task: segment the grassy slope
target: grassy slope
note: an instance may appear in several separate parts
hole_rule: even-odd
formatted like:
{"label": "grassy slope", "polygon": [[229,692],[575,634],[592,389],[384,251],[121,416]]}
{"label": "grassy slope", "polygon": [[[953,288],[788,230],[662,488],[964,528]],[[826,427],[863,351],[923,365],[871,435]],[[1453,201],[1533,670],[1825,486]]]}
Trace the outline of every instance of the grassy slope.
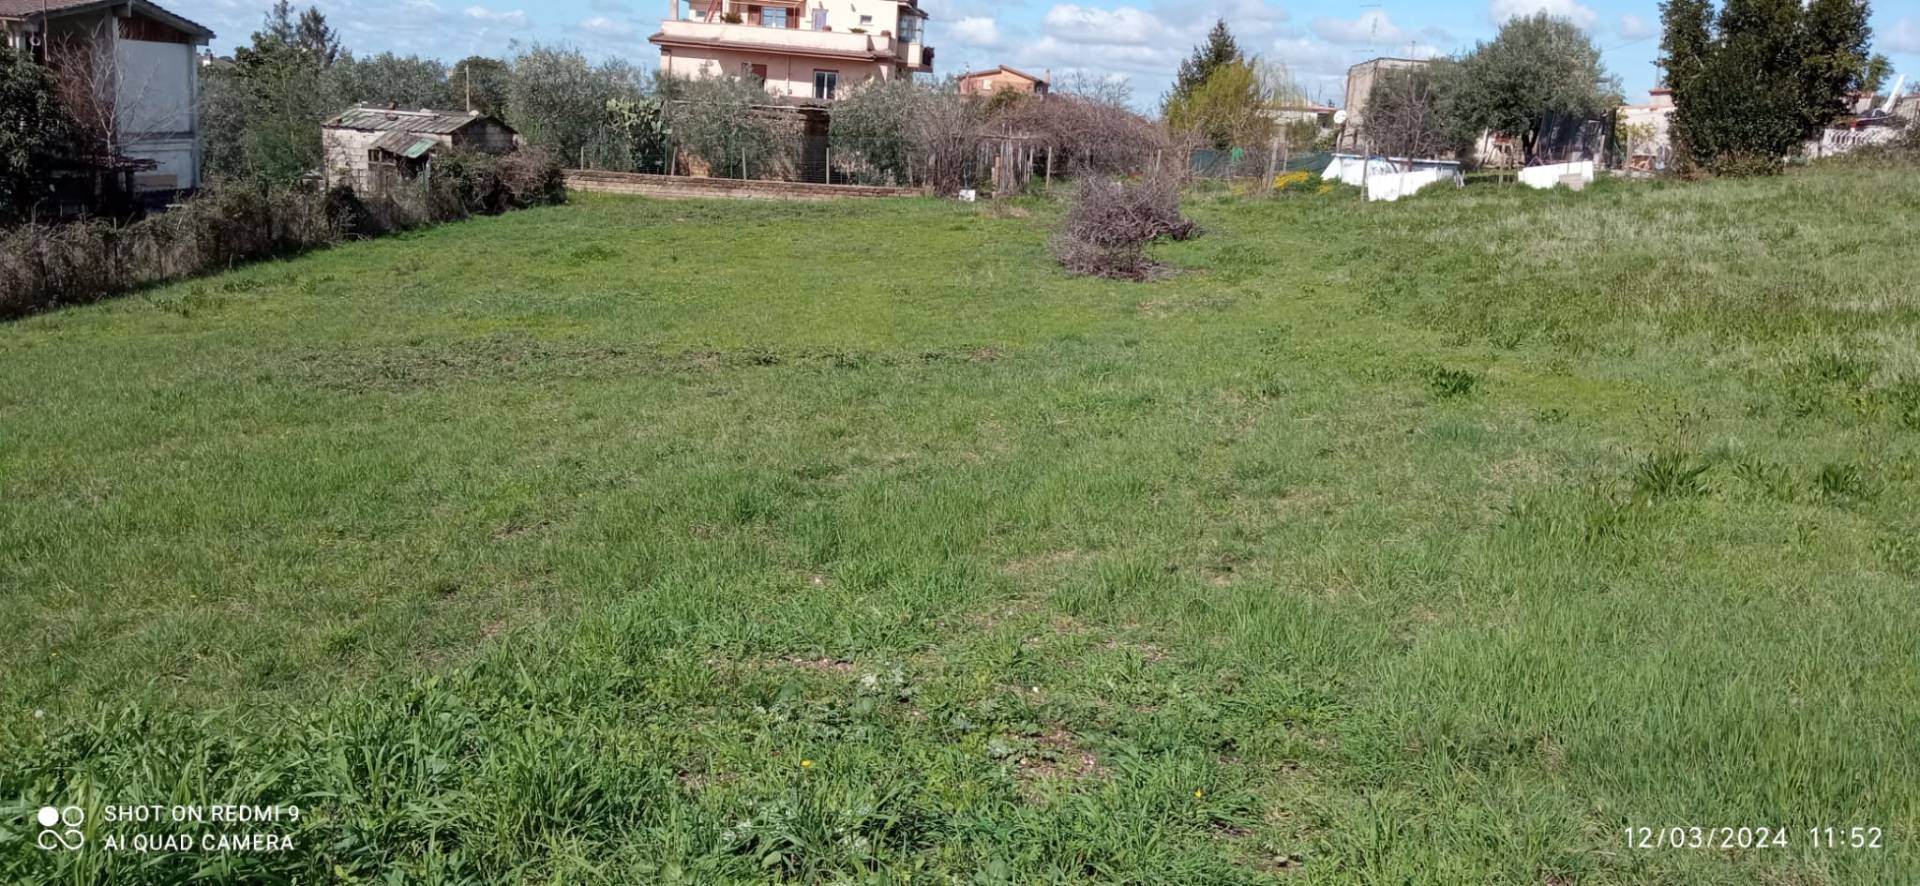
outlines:
{"label": "grassy slope", "polygon": [[[339,250],[0,327],[0,635],[19,639],[0,652],[0,798],[102,802],[296,801],[310,808],[297,853],[216,861],[214,875],[500,875],[513,879],[832,878],[881,867],[905,877],[1231,883],[1284,875],[1328,882],[1851,882],[1920,872],[1916,615],[1920,295],[1897,261],[1920,188],[1906,173],[1846,169],[1770,181],[1535,194],[1488,188],[1375,207],[1335,198],[1194,201],[1209,235],[1162,251],[1188,273],[1146,286],[1062,278],[1043,254],[1047,217],[928,202],[844,205],[695,204],[593,199]],[[1626,851],[1627,823],[1741,825],[1886,827],[1884,851]],[[64,873],[177,878],[205,858],[60,856]],[[0,844],[0,875],[46,876],[50,856]]]}

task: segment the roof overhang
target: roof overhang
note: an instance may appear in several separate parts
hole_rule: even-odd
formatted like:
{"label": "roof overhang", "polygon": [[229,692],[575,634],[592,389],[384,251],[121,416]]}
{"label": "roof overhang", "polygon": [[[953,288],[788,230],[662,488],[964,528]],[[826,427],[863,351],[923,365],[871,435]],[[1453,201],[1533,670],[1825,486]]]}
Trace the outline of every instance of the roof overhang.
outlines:
{"label": "roof overhang", "polygon": [[0,20],[16,20],[26,22],[37,20],[52,19],[103,11],[112,11],[116,8],[132,8],[147,16],[195,38],[197,45],[204,45],[218,36],[211,29],[192,20],[171,12],[147,0],[97,0],[93,2],[62,6],[49,5],[43,9],[11,14],[0,14]]}

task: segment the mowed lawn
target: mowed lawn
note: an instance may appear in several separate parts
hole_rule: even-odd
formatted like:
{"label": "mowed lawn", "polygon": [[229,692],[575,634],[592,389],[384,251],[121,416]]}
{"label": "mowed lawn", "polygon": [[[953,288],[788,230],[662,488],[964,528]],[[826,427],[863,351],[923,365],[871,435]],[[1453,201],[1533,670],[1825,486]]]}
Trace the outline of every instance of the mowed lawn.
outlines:
{"label": "mowed lawn", "polygon": [[[44,881],[966,882],[1626,884],[1910,882],[1920,878],[1920,290],[1912,236],[1920,188],[1912,169],[1833,167],[1761,181],[1599,186],[1579,195],[1484,186],[1368,206],[1346,191],[1265,199],[1202,191],[1187,201],[1205,236],[1155,251],[1179,273],[1149,285],[1066,278],[1045,252],[1058,204],[656,202],[601,197],[337,249],[0,326],[0,800],[0,881]],[[297,803],[296,850],[257,854],[105,852],[108,804]],[[1629,849],[1627,827],[1785,828],[1787,847]],[[49,802],[90,809],[87,849],[39,851],[31,816]],[[1879,849],[1844,847],[1853,827],[1880,828]],[[1809,829],[1832,827],[1842,847],[1816,847]]]}

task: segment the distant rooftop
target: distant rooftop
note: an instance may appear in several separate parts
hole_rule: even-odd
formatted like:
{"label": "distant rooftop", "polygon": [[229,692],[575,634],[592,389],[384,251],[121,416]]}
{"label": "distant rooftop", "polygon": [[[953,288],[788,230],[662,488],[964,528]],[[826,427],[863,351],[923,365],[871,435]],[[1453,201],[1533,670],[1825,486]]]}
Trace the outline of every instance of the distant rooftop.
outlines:
{"label": "distant rooftop", "polygon": [[486,116],[477,111],[453,111],[426,109],[410,110],[384,108],[361,105],[346,111],[326,121],[323,125],[327,127],[372,131],[436,134],[451,134]]}

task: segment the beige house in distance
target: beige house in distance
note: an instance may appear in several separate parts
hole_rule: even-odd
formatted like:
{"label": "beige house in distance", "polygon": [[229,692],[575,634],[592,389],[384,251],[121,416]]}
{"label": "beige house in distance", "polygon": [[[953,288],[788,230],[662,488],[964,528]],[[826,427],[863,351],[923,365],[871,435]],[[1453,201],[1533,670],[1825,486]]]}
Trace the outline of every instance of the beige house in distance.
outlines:
{"label": "beige house in distance", "polygon": [[830,102],[862,82],[906,77],[933,70],[934,49],[924,43],[927,14],[918,7],[918,0],[762,0],[750,3],[739,0],[675,0],[674,13],[649,40],[661,49],[660,71],[669,75],[696,78],[737,75],[760,78],[772,96],[803,102]]}
{"label": "beige house in distance", "polygon": [[1354,151],[1362,148],[1365,110],[1375,79],[1385,70],[1427,67],[1430,63],[1424,60],[1384,57],[1379,57],[1353,65],[1348,69],[1343,106],[1347,114],[1335,147],[1342,151]]}
{"label": "beige house in distance", "polygon": [[1050,91],[1050,78],[1039,77],[1002,65],[994,68],[960,74],[957,84],[958,93],[969,95],[989,95],[1004,90],[1044,96]]}

